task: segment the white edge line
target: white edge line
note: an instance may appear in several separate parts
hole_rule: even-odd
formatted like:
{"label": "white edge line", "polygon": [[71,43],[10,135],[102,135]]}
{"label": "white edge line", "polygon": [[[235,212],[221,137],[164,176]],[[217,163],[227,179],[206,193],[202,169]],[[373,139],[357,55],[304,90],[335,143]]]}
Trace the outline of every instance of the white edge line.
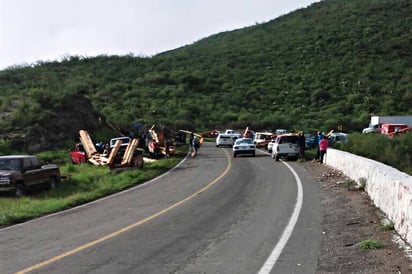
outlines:
{"label": "white edge line", "polygon": [[115,193],[108,196],[103,197],[93,201],[83,204],[61,211],[42,216],[25,222],[5,227],[0,229],[0,231],[4,231],[32,223],[38,221],[55,216],[72,211],[98,203],[108,199],[110,199],[128,192],[134,190],[152,183],[156,181],[169,174],[182,165],[184,161],[188,158],[189,154],[189,152],[180,162],[171,169],[165,173],[162,174],[148,181],[133,187],[124,190],[120,192]]}
{"label": "white edge line", "polygon": [[268,258],[267,259],[264,264],[259,271],[258,274],[269,274],[273,268],[287,243],[293,231],[298,219],[302,207],[303,197],[302,183],[299,177],[293,168],[286,162],[281,163],[285,164],[292,173],[294,175],[298,189],[297,198],[293,213],[290,219],[288,224],[285,228],[280,239]]}

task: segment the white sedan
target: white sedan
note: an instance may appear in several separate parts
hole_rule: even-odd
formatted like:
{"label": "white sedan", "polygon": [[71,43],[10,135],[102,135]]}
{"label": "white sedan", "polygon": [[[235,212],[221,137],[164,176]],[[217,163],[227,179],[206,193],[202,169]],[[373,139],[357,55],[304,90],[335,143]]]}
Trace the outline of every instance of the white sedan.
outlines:
{"label": "white sedan", "polygon": [[244,154],[255,156],[255,154],[256,146],[251,138],[239,138],[241,139],[237,139],[234,144],[232,149],[233,151],[233,156],[236,157],[237,155]]}

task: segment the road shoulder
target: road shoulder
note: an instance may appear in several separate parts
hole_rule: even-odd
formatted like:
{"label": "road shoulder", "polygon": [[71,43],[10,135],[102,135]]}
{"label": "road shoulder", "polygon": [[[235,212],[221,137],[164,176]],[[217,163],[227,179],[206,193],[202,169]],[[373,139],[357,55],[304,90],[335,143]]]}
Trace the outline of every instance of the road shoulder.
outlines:
{"label": "road shoulder", "polygon": [[[318,261],[318,273],[410,273],[412,269],[412,261],[407,255],[404,248],[395,243],[396,233],[392,230],[383,230],[383,213],[374,206],[366,192],[349,187],[344,182],[345,176],[339,171],[315,162],[304,162],[303,164],[308,171],[320,184],[323,216],[322,225],[323,237],[321,247],[321,255]],[[379,249],[363,249],[358,245],[364,240],[376,240],[384,246]]]}

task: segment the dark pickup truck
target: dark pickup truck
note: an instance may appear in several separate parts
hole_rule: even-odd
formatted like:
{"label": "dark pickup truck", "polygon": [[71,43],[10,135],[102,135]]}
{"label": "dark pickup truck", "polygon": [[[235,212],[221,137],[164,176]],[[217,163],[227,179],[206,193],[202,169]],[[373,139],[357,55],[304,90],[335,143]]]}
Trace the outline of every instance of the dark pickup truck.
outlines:
{"label": "dark pickup truck", "polygon": [[47,188],[55,188],[60,181],[60,171],[58,166],[53,164],[41,166],[36,156],[26,155],[12,155],[10,156],[0,156],[0,192],[7,192],[19,197],[23,196],[27,191],[36,189]]}

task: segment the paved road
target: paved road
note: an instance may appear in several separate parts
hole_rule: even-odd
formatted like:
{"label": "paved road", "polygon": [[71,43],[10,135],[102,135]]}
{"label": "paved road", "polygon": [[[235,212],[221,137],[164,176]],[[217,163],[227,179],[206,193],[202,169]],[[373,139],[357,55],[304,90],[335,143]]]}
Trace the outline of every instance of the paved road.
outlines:
{"label": "paved road", "polygon": [[[256,157],[242,157],[232,158],[230,148],[217,148],[210,142],[201,147],[198,160],[189,158],[168,174],[139,187],[79,208],[5,229],[0,230],[0,273],[89,273],[258,273],[261,268],[263,273],[315,273],[320,250],[321,233],[320,229],[321,215],[320,208],[319,185],[313,181],[302,166],[294,162],[286,163],[298,173],[299,181],[283,162],[276,162],[263,152],[257,153]],[[303,194],[301,201],[298,197],[299,192]]]}

